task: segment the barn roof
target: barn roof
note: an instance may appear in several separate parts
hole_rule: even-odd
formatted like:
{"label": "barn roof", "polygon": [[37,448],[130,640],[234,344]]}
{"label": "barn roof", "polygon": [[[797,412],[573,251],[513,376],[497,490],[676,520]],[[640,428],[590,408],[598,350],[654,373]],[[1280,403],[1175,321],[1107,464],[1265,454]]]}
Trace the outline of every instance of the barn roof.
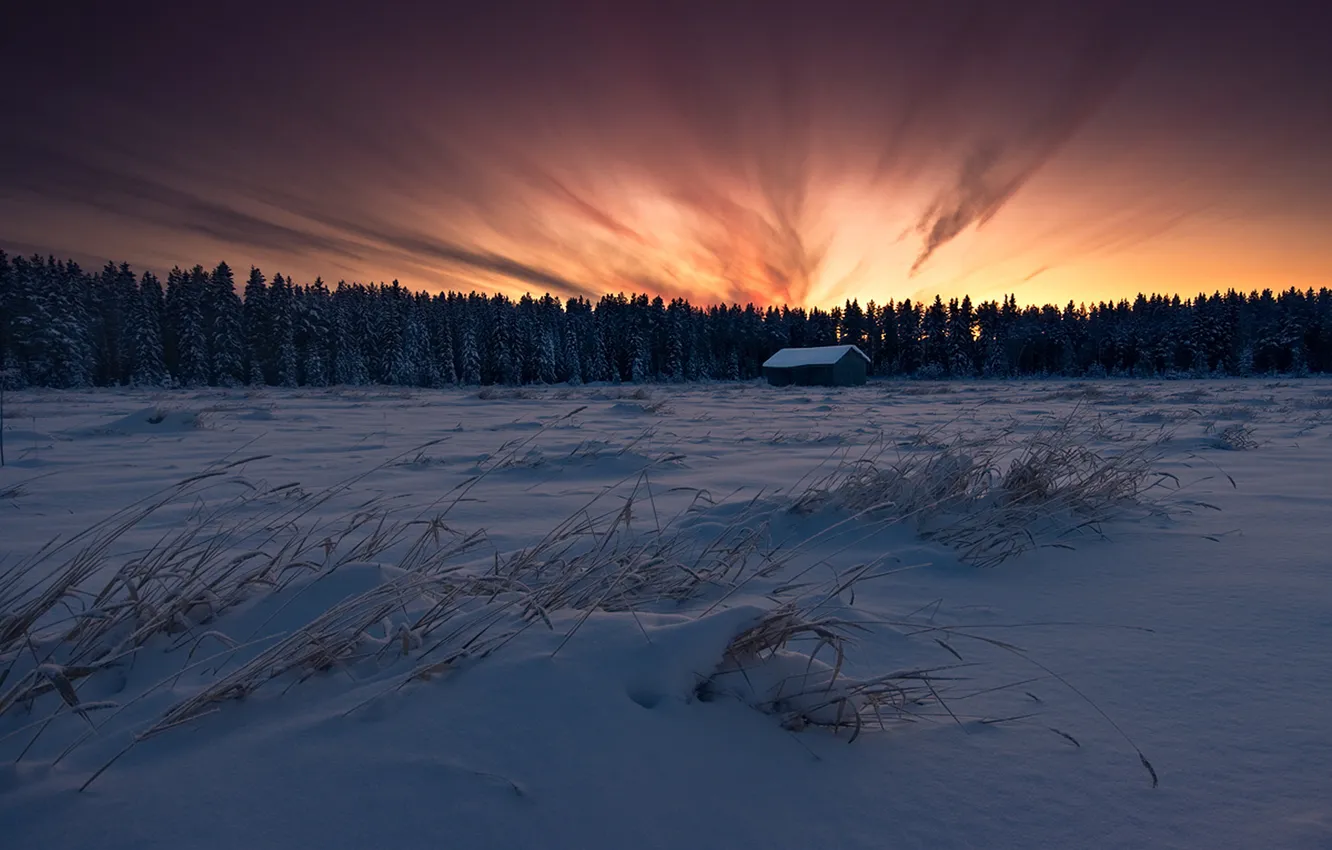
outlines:
{"label": "barn roof", "polygon": [[831,365],[837,363],[849,352],[854,352],[869,363],[869,358],[855,345],[840,345],[802,348],[783,348],[763,363],[763,367],[786,368],[813,365]]}

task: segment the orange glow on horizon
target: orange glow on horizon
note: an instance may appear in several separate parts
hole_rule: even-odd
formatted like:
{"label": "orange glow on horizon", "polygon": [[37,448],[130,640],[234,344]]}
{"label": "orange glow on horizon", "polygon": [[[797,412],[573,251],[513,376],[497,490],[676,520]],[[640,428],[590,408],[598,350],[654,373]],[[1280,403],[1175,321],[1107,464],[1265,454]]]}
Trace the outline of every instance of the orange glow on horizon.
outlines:
{"label": "orange glow on horizon", "polygon": [[[364,38],[362,15],[277,13],[271,31],[185,3],[121,28],[124,62],[99,59],[107,36],[93,21],[68,21],[86,46],[17,44],[35,56],[14,66],[36,79],[7,93],[20,101],[0,164],[0,249],[165,270],[222,261],[304,281],[399,281],[410,288],[590,298],[618,291],[712,303],[833,307],[843,304],[960,297],[1058,304],[1216,291],[1317,287],[1332,282],[1332,175],[1326,153],[1332,134],[1319,30],[1261,21],[1128,8],[1134,4],[859,4],[856,10],[723,4],[683,14],[671,4],[595,4],[527,10],[519,22],[487,3],[458,16],[437,4],[387,14],[377,39]],[[290,61],[252,64],[238,76],[226,61],[200,61],[201,46],[175,37],[173,25],[209,17],[210,47],[256,38]]]}

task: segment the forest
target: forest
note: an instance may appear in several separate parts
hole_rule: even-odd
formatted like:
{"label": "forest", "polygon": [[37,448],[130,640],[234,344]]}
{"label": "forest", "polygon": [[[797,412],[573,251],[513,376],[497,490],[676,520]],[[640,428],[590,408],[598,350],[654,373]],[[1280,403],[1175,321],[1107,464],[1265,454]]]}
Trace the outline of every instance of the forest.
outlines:
{"label": "forest", "polygon": [[741,380],[758,377],[765,359],[782,347],[855,343],[871,358],[871,374],[931,379],[1033,376],[1098,377],[1197,377],[1277,373],[1297,375],[1332,372],[1332,290],[1226,291],[1189,298],[1155,295],[1100,304],[1018,305],[1013,297],[975,304],[969,298],[847,303],[832,309],[731,304],[702,306],[640,294],[607,294],[594,303],[579,297],[414,292],[398,284],[301,283],[252,268],[242,283],[227,264],[171,270],[164,282],[152,273],[110,263],[97,273],[51,257],[11,257],[0,251],[0,372],[10,387],[40,386],[60,388],[131,385],[140,387],[390,385],[426,387],[505,384]]}

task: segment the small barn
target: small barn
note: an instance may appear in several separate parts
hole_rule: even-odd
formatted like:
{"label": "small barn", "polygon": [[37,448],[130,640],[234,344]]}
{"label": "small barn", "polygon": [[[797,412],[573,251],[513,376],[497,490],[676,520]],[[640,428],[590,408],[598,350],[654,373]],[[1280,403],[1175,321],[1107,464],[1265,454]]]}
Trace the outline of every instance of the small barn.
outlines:
{"label": "small barn", "polygon": [[866,382],[869,358],[855,345],[841,345],[801,348],[784,348],[763,363],[763,373],[769,384],[774,386],[803,385],[845,386],[860,385]]}

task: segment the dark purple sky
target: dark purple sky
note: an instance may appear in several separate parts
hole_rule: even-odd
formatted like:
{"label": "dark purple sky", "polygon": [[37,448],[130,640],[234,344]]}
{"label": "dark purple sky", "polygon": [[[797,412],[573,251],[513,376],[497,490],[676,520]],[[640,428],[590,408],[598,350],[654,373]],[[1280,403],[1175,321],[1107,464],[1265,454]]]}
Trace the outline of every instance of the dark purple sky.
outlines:
{"label": "dark purple sky", "polygon": [[586,294],[632,288],[708,301],[732,299],[815,304],[968,292],[979,298],[1015,291],[1022,300],[1117,297],[1135,292],[1324,285],[1332,275],[1332,16],[1315,3],[907,2],[219,3],[204,11],[199,3],[145,1],[125,3],[28,3],[10,12],[3,30],[0,153],[0,248],[157,268],[225,260],[309,279],[398,279],[421,287]]}

